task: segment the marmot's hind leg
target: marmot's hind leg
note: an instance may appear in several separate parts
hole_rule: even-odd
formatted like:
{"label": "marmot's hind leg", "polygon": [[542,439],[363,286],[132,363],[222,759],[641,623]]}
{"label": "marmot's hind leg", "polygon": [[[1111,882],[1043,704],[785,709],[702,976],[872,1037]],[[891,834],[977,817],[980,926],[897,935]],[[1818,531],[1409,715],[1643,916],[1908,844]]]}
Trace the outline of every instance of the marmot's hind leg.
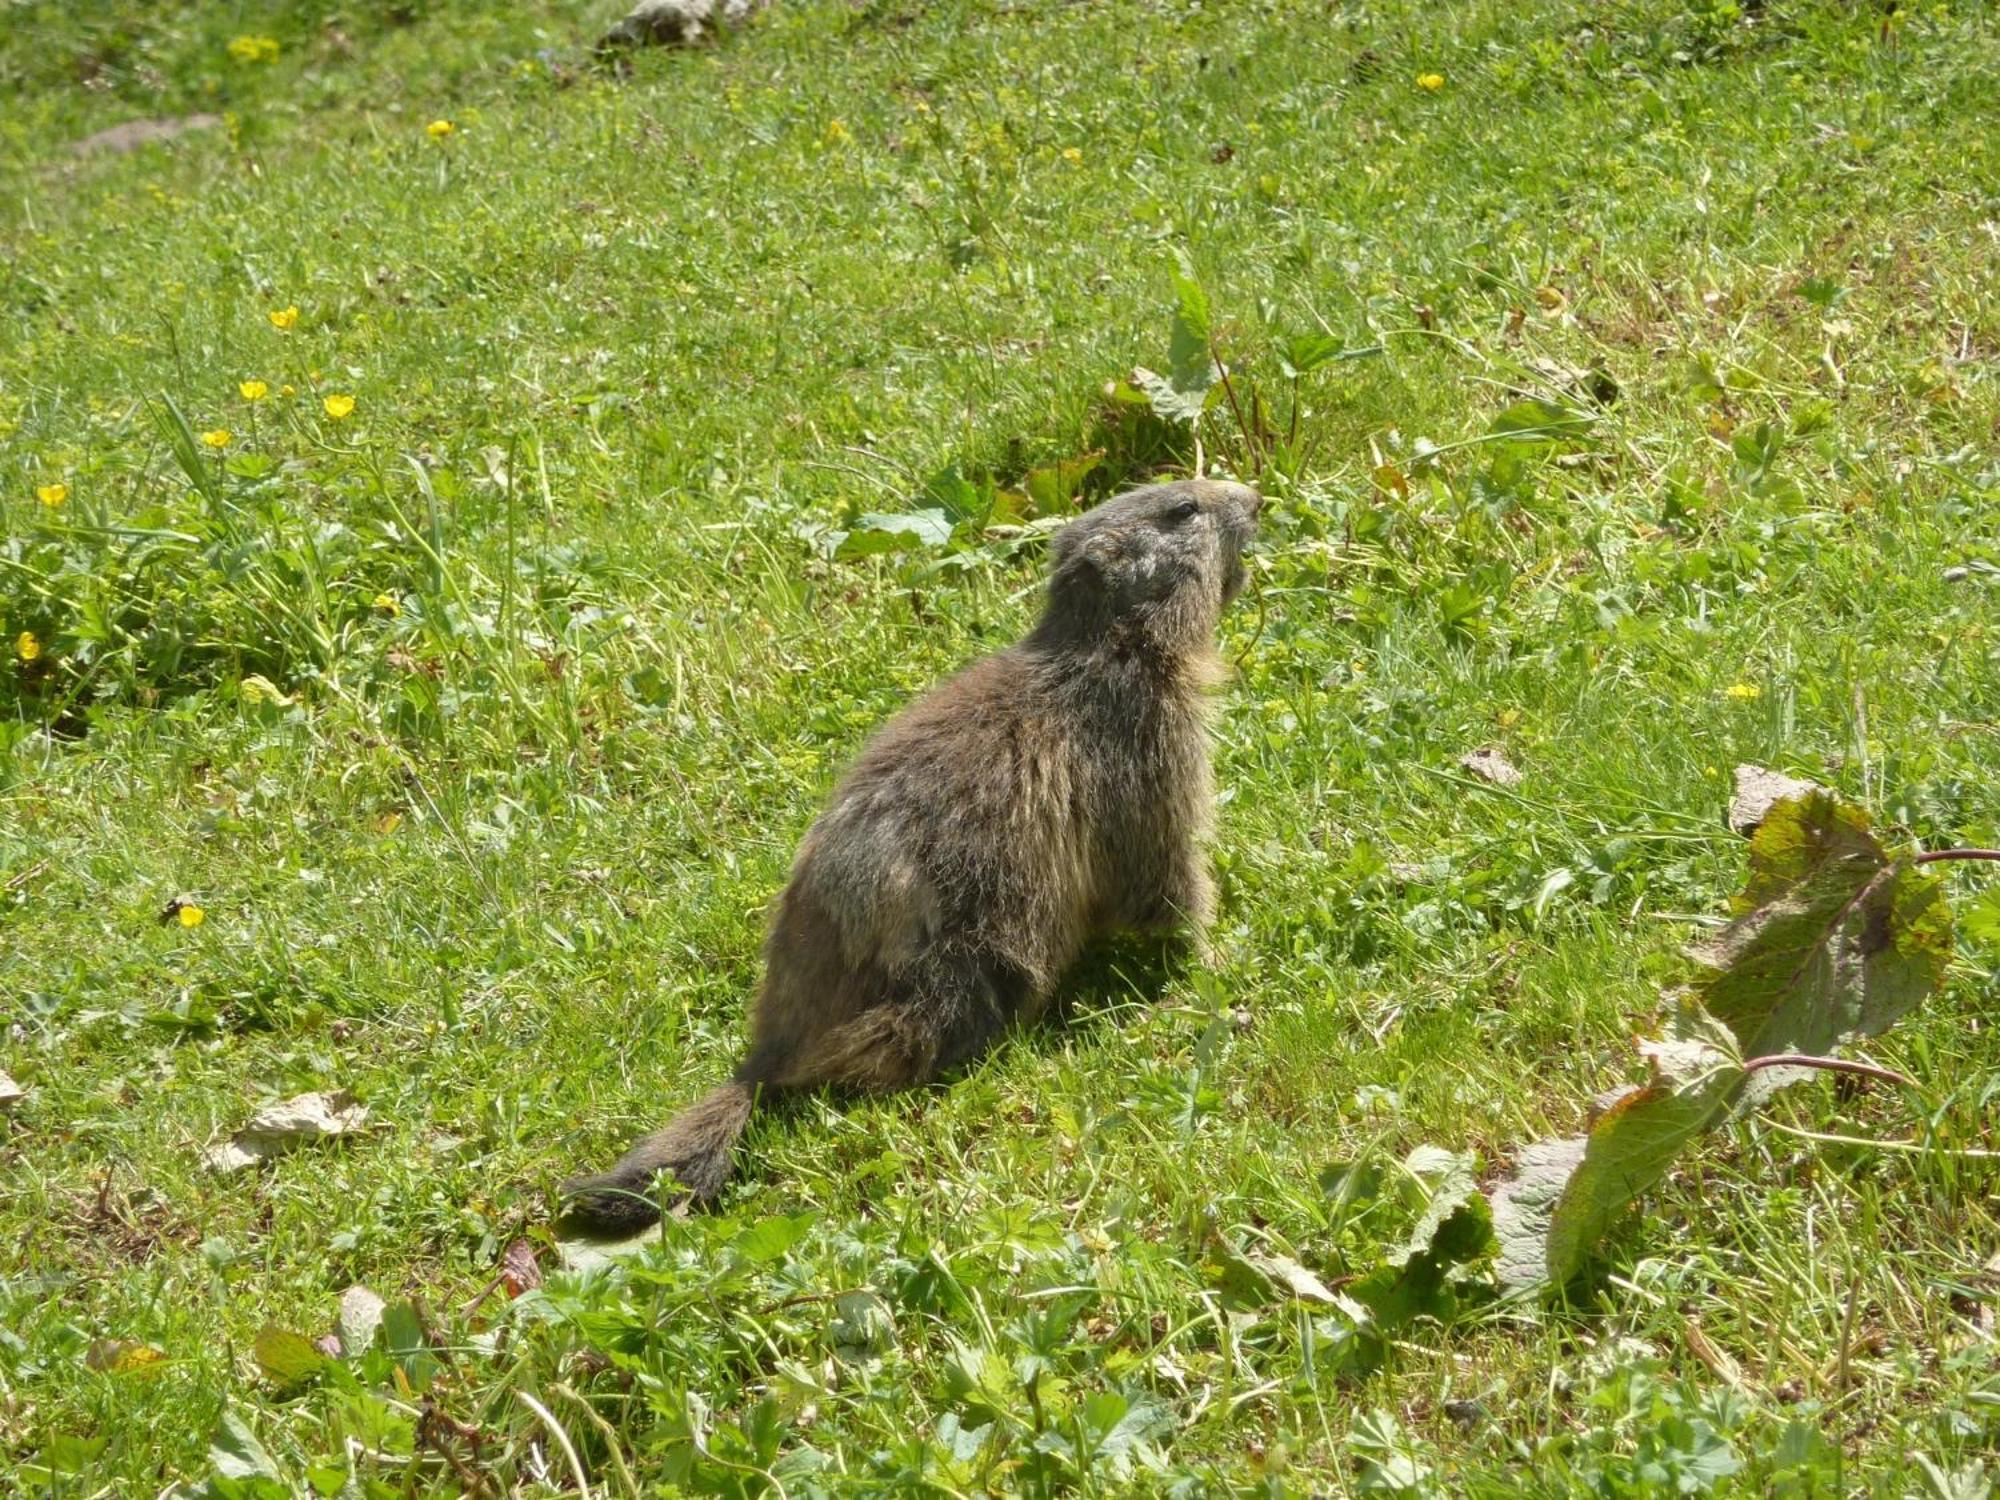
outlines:
{"label": "marmot's hind leg", "polygon": [[984,1053],[1010,1021],[1027,1007],[1031,986],[1013,965],[954,953],[932,953],[884,984],[885,998],[850,1019],[791,1041],[781,1056],[763,1056],[757,1047],[743,1073],[779,1088],[850,1087],[870,1092],[887,1092],[924,1084]]}
{"label": "marmot's hind leg", "polygon": [[768,1078],[772,1085],[781,1088],[850,1087],[870,1092],[888,1092],[928,1082],[936,1073],[937,1041],[921,1018],[893,1005],[882,1004],[808,1039]]}

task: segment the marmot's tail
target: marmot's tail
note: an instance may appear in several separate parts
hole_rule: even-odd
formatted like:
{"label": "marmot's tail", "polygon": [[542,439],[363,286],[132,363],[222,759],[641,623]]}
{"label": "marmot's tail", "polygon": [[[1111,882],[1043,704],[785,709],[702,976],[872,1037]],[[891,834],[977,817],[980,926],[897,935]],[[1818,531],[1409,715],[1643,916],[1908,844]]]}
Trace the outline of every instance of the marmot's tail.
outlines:
{"label": "marmot's tail", "polygon": [[565,1226],[596,1235],[630,1235],[654,1223],[662,1216],[654,1179],[666,1173],[697,1203],[714,1197],[729,1177],[734,1145],[746,1126],[755,1100],[755,1084],[734,1080],[711,1091],[673,1120],[666,1128],[639,1141],[607,1172],[564,1182],[561,1191],[568,1202],[563,1215]]}

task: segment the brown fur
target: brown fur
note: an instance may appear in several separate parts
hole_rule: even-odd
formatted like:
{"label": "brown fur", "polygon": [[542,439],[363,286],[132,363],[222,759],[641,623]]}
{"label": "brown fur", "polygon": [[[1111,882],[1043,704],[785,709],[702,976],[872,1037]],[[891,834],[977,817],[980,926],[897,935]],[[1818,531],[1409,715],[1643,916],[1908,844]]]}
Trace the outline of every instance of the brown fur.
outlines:
{"label": "brown fur", "polygon": [[1215,904],[1205,851],[1214,800],[1206,734],[1209,694],[1223,676],[1212,642],[1219,613],[1243,586],[1242,552],[1262,500],[1245,486],[1198,480],[1145,487],[1103,504],[1057,534],[1046,613],[1021,643],[974,664],[891,720],[864,750],[803,842],[770,928],[749,1053],[732,1078],[602,1174],[565,1184],[571,1223],[600,1232],[635,1230],[659,1217],[651,1186],[666,1171],[693,1200],[712,1198],[728,1175],[730,1157],[759,1091],[841,1086],[881,1092],[923,1083],[983,1052],[1005,1026],[1040,1014],[1061,974],[1091,937],[1121,929],[1205,928]]}

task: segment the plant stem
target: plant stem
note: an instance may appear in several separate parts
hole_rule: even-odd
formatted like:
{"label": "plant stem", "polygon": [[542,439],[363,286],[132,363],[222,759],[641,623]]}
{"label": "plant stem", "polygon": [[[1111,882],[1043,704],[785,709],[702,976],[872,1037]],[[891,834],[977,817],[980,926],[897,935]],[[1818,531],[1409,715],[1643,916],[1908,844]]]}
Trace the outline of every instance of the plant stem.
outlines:
{"label": "plant stem", "polygon": [[1912,1078],[1890,1069],[1845,1059],[1804,1054],[1774,1054],[1748,1060],[1743,1066],[1745,1074],[1776,1066],[1794,1066],[1822,1070],[1851,1073],[1897,1084],[1913,1090],[1916,1086]]}
{"label": "plant stem", "polygon": [[1255,465],[1254,474],[1261,475],[1263,464],[1256,438],[1247,422],[1224,363],[1217,358],[1212,343],[1209,352],[1220,378],[1225,394],[1245,443],[1246,455]]}
{"label": "plant stem", "polygon": [[1921,853],[1915,857],[1914,863],[1920,865],[1946,861],[1971,860],[2000,861],[2000,850],[1968,847],[1956,847]]}
{"label": "plant stem", "polygon": [[1934,1146],[1919,1140],[1884,1140],[1867,1137],[1812,1131],[1789,1125],[1775,1120],[1767,1119],[1762,1122],[1766,1127],[1797,1138],[1818,1143],[1868,1148],[1956,1159],[1983,1160],[2000,1160],[2000,1151]]}

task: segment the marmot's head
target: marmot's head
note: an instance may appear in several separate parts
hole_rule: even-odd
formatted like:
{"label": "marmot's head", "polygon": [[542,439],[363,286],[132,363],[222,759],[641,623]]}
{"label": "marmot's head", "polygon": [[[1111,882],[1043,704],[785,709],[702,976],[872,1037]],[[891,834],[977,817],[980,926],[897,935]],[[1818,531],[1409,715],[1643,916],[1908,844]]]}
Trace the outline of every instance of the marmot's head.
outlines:
{"label": "marmot's head", "polygon": [[1263,497],[1248,485],[1198,478],[1133,489],[1097,507],[1056,533],[1049,611],[1076,626],[1104,628],[1115,622],[1131,622],[1180,640],[1207,637],[1223,607],[1240,593],[1246,578],[1241,552],[1254,533]]}

